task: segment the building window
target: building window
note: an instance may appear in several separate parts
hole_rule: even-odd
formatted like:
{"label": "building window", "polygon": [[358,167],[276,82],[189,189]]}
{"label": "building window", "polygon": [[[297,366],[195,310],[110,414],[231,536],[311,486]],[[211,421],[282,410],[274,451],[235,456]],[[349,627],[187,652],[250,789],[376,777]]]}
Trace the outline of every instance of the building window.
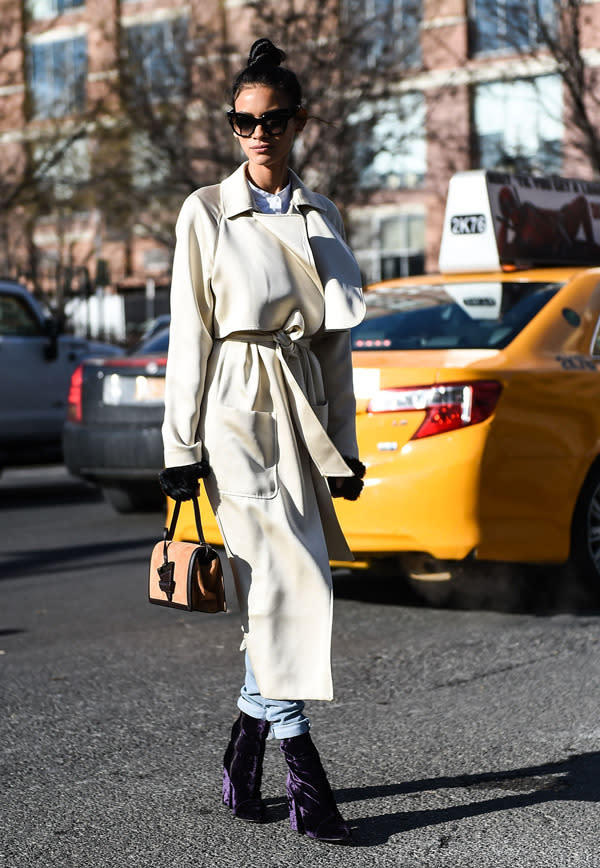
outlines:
{"label": "building window", "polygon": [[37,20],[54,17],[72,9],[80,8],[85,6],[85,0],[28,0],[27,6],[29,13],[34,20]]}
{"label": "building window", "polygon": [[185,60],[188,24],[187,17],[178,17],[152,21],[147,23],[130,25],[125,28],[125,41],[124,46],[126,67],[133,93],[138,92],[160,101],[167,101],[182,93],[186,79],[186,65]]}
{"label": "building window", "polygon": [[407,93],[392,99],[363,107],[349,120],[355,129],[355,168],[358,174],[359,186],[363,189],[390,189],[413,188],[423,185],[426,169],[425,102],[423,94]]}
{"label": "building window", "polygon": [[422,3],[417,0],[343,0],[343,11],[346,31],[355,44],[358,63],[363,67],[373,68],[384,62],[402,65],[408,67],[421,66],[420,26],[422,13]]}
{"label": "building window", "polygon": [[397,209],[384,208],[372,211],[365,209],[351,214],[348,225],[351,244],[366,284],[381,280],[424,273],[425,265],[425,212],[413,213],[398,213]]}
{"label": "building window", "polygon": [[32,101],[32,113],[35,118],[61,117],[81,112],[85,108],[87,71],[87,37],[77,37],[55,40],[44,39],[38,42],[31,42],[29,49],[29,83]]}
{"label": "building window", "polygon": [[510,82],[502,81],[486,83],[475,86],[473,103],[475,150],[475,161],[480,168],[490,169],[495,168],[525,172],[537,170],[547,174],[560,173],[562,166],[562,143],[564,131],[562,117],[562,81],[559,75],[549,75],[531,79],[518,79]]}
{"label": "building window", "polygon": [[546,28],[554,30],[556,24],[555,5],[557,0],[471,0],[470,9],[470,33],[471,51],[473,55],[498,51],[517,52],[529,49],[543,41],[543,33]]}

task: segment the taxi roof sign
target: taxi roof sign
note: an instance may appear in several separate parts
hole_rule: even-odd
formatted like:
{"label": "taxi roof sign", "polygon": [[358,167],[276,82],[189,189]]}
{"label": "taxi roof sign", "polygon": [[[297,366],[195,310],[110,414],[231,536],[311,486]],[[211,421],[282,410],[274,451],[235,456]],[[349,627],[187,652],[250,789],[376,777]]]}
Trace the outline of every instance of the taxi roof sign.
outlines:
{"label": "taxi roof sign", "polygon": [[552,176],[546,177],[481,170],[457,173],[450,179],[439,260],[440,271],[444,273],[499,271],[505,264],[520,267],[536,265],[600,265],[600,183]]}

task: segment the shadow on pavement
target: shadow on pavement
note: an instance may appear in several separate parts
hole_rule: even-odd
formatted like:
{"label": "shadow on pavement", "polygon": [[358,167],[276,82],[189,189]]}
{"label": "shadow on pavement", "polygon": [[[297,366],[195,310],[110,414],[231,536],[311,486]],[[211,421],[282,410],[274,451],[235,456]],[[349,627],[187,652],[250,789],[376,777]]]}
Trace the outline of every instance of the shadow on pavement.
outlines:
{"label": "shadow on pavement", "polygon": [[[2,555],[2,569],[0,579],[13,579],[25,576],[61,573],[67,573],[74,570],[80,570],[88,566],[109,566],[113,563],[119,567],[128,562],[140,563],[140,549],[146,554],[150,552],[157,539],[156,535],[151,537],[141,538],[137,536],[129,539],[76,545],[54,549],[45,548],[41,549],[30,548],[26,551],[7,552]],[[129,553],[129,557],[124,558],[120,553]]]}
{"label": "shadow on pavement", "polygon": [[428,606],[459,610],[483,610],[519,614],[532,614],[542,616],[562,613],[583,614],[598,614],[598,592],[583,587],[567,565],[531,565],[484,562],[469,562],[461,565],[450,581],[438,582],[414,581],[404,574],[398,565],[384,564],[369,570],[334,569],[334,590],[336,598],[400,606]]}
{"label": "shadow on pavement", "polygon": [[56,474],[49,474],[45,467],[46,472],[41,471],[38,475],[33,468],[26,477],[7,471],[5,475],[0,478],[0,511],[12,511],[26,509],[30,509],[34,506],[45,507],[57,505],[61,506],[99,501],[104,500],[100,489],[68,475],[64,472],[59,475],[58,468]]}
{"label": "shadow on pavement", "polygon": [[423,601],[413,589],[407,584],[399,571],[355,570],[333,569],[333,578],[334,594],[337,599],[345,599],[387,605],[403,606],[412,605],[423,605]]}
{"label": "shadow on pavement", "polygon": [[512,770],[408,782],[396,785],[387,785],[338,791],[336,796],[340,803],[344,802],[457,788],[470,790],[474,793],[489,791],[511,791],[506,795],[497,795],[488,799],[477,799],[463,804],[428,810],[402,811],[353,821],[357,846],[373,846],[384,843],[392,836],[405,831],[491,813],[559,801],[600,802],[600,752],[573,755],[559,762]]}
{"label": "shadow on pavement", "polygon": [[[335,794],[338,804],[375,799],[407,796],[443,790],[461,789],[473,794],[475,798],[459,805],[453,804],[445,808],[395,812],[362,818],[351,822],[354,846],[363,847],[377,846],[385,843],[393,836],[408,831],[496,812],[561,801],[600,802],[600,753],[592,752],[572,756],[562,761],[511,770],[409,781],[396,784],[387,784],[336,790]],[[282,799],[267,799],[267,822],[281,821],[286,815],[286,806]],[[491,798],[477,798],[477,793],[496,792]],[[448,846],[449,836],[441,836],[440,847]]]}

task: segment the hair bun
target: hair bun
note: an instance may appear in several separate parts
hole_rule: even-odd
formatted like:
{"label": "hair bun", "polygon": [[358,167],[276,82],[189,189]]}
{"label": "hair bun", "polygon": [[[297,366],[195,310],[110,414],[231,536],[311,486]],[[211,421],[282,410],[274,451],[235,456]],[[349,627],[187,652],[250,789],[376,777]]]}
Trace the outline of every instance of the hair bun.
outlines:
{"label": "hair bun", "polygon": [[275,67],[280,66],[286,57],[285,52],[278,48],[267,38],[262,38],[255,41],[250,50],[248,61],[248,66],[258,64]]}

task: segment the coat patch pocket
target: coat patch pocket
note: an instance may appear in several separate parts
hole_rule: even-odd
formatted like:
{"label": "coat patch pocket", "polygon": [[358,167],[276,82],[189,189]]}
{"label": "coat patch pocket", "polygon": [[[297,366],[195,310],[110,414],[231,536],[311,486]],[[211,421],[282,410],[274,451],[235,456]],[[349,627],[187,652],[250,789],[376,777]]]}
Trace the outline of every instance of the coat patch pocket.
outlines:
{"label": "coat patch pocket", "polygon": [[218,488],[221,493],[237,496],[266,499],[274,498],[278,492],[278,481],[277,468],[278,458],[277,425],[275,415],[271,412],[242,410],[221,405],[212,411],[213,420],[210,455],[210,462],[216,478]]}

